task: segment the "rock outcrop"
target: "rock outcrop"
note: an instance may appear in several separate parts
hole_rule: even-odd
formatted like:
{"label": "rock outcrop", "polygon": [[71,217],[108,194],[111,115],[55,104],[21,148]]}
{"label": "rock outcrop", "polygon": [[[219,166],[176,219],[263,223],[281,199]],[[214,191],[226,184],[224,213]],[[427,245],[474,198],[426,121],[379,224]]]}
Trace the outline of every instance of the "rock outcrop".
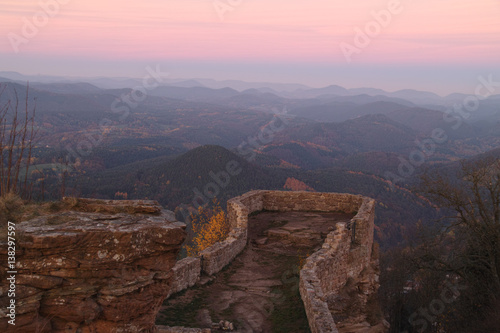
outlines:
{"label": "rock outcrop", "polygon": [[0,332],[156,332],[155,319],[159,307],[169,293],[176,257],[185,238],[185,224],[176,221],[172,212],[164,211],[155,201],[104,201],[87,199],[78,201],[73,199],[71,210],[44,216],[16,224],[16,326],[9,325],[5,319],[5,310],[9,301],[6,282],[7,247],[4,239],[0,240],[0,264],[2,268],[0,302]]}

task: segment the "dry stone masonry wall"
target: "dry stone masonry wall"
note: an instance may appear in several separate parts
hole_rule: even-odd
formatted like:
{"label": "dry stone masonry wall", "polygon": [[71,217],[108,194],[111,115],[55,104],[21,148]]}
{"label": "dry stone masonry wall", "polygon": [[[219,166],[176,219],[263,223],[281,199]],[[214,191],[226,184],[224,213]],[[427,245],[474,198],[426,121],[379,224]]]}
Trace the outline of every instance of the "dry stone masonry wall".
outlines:
{"label": "dry stone masonry wall", "polygon": [[[350,223],[338,223],[335,230],[329,233],[321,249],[307,258],[306,263],[300,273],[300,293],[304,303],[310,327],[313,333],[326,332],[338,332],[327,302],[327,298],[338,293],[346,283],[349,278],[357,278],[367,269],[374,259],[372,255],[373,241],[375,200],[357,195],[334,193],[271,191],[260,190],[249,192],[241,196],[228,200],[227,205],[228,218],[231,226],[230,236],[224,241],[206,249],[200,254],[200,270],[194,269],[189,270],[191,277],[180,273],[177,278],[192,281],[196,281],[199,277],[199,271],[211,275],[215,274],[232,261],[245,247],[247,240],[248,218],[250,214],[264,210],[269,211],[296,211],[339,212],[352,213],[356,214]],[[355,234],[354,243],[352,236],[355,227]],[[181,260],[177,265],[186,265]],[[198,262],[190,261],[194,266]]]}
{"label": "dry stone masonry wall", "polygon": [[[228,201],[228,215],[233,224],[238,227],[246,227],[248,220],[248,214],[261,210],[276,211],[308,211],[357,213],[350,224],[342,223],[337,224],[337,228],[329,234],[321,250],[308,257],[306,263],[300,273],[300,293],[304,303],[310,326],[312,332],[337,332],[336,326],[326,301],[327,297],[339,292],[349,278],[357,278],[368,267],[373,260],[372,256],[375,200],[357,195],[334,193],[300,192],[266,191],[254,191]],[[353,243],[351,234],[355,227],[355,238]]]}
{"label": "dry stone masonry wall", "polygon": [[[326,300],[337,294],[346,284],[349,278],[358,279],[364,271],[368,269],[372,262],[377,259],[372,257],[375,201],[364,197],[358,213],[351,221],[351,226],[345,223],[338,223],[335,230],[328,235],[321,250],[308,257],[305,264],[300,273],[300,291],[305,307],[312,333],[325,332],[338,332]],[[356,222],[355,241],[352,242],[352,222]],[[371,280],[377,280],[376,276]]]}
{"label": "dry stone masonry wall", "polygon": [[173,276],[172,280],[172,284],[169,291],[167,298],[171,295],[186,289],[195,285],[198,281],[200,277],[201,271],[201,261],[200,257],[188,257],[178,261],[172,269]]}

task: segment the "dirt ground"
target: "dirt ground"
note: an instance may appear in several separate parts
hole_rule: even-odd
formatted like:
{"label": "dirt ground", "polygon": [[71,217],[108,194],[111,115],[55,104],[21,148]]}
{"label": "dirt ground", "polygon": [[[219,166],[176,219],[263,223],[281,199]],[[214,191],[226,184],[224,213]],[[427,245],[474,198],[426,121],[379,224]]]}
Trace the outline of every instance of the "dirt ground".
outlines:
{"label": "dirt ground", "polygon": [[348,222],[353,216],[349,214],[337,213],[284,212],[263,212],[249,218],[248,244],[244,251],[226,268],[214,277],[204,277],[197,286],[173,296],[165,302],[157,319],[159,325],[208,328],[222,320],[232,322],[237,332],[309,332],[306,315],[299,293],[299,271],[307,256],[319,249],[329,231],[333,229],[337,222]]}

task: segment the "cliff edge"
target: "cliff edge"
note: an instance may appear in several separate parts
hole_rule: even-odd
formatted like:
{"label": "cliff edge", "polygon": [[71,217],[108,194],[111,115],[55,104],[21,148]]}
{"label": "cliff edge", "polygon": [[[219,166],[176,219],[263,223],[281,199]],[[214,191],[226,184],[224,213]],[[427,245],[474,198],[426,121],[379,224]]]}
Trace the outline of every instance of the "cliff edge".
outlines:
{"label": "cliff edge", "polygon": [[6,277],[8,258],[7,238],[0,240],[0,263],[2,267],[0,291],[0,332],[156,332],[155,318],[161,304],[168,294],[172,281],[172,270],[185,235],[185,224],[176,221],[172,212],[165,211],[155,201],[125,201],[82,199],[64,199],[71,202],[71,209],[39,217],[15,224],[16,252],[15,275],[15,326],[8,323],[10,319],[7,307],[12,301],[8,294],[10,286]]}

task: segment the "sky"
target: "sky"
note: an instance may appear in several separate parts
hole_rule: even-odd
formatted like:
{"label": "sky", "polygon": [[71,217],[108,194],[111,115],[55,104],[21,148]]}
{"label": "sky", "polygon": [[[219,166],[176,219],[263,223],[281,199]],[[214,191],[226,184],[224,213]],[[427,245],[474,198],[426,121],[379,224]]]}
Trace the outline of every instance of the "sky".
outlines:
{"label": "sky", "polygon": [[336,84],[348,87],[374,87],[392,91],[407,88],[432,91],[442,94],[473,91],[477,84],[477,77],[492,74],[500,80],[500,0],[359,0],[350,2],[341,0],[173,0],[0,0],[0,71],[15,71],[28,75],[97,76],[144,77],[146,66],[159,66],[173,78],[206,78],[301,83],[316,87]]}

